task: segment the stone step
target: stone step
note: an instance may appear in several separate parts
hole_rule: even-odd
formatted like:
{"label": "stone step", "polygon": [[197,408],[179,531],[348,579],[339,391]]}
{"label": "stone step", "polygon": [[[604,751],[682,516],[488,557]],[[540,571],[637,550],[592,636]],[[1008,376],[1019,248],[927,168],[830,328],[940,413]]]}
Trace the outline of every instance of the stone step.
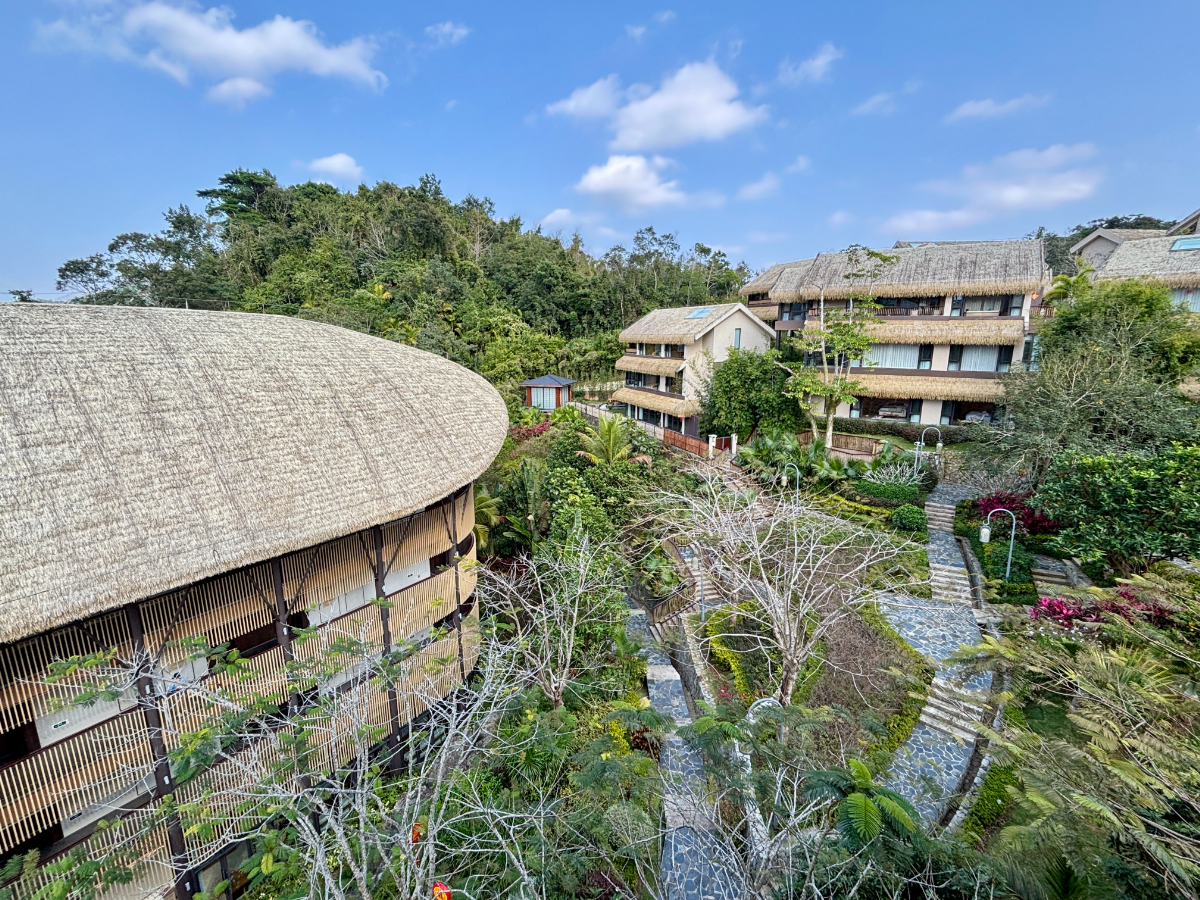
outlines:
{"label": "stone step", "polygon": [[927,706],[919,715],[919,721],[931,728],[955,737],[966,743],[973,743],[977,735],[972,731],[961,727],[955,723],[948,721],[932,713]]}
{"label": "stone step", "polygon": [[1033,578],[1039,582],[1064,586],[1071,586],[1071,581],[1065,573],[1061,572],[1035,568],[1032,571]]}
{"label": "stone step", "polygon": [[984,710],[980,707],[964,704],[930,695],[927,699],[926,708],[937,715],[964,728],[974,728],[976,724],[982,721]]}

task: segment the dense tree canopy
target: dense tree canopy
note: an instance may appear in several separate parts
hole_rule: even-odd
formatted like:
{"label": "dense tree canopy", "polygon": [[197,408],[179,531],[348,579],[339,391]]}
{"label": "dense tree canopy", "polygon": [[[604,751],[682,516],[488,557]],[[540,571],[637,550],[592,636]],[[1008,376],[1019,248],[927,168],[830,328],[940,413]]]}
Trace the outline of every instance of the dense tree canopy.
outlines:
{"label": "dense tree canopy", "polygon": [[581,379],[607,376],[621,350],[615,332],[653,308],[701,303],[733,294],[749,273],[744,264],[733,268],[723,253],[700,244],[685,253],[672,235],[645,228],[637,233],[629,250],[618,245],[599,258],[587,254],[577,234],[569,244],[538,229],[524,230],[520,218],[498,219],[491,201],[470,196],[453,204],[432,175],[407,188],[384,182],[349,193],[314,181],[285,187],[268,171],[237,170],[220,177],[216,187],[197,192],[208,203],[203,214],[182,205],[167,212],[165,229],[158,234],[122,233],[102,253],[66,262],[59,270],[59,289],[76,291],[81,302],[179,307],[226,308],[297,316],[349,327],[430,350],[475,368],[501,386],[552,370]]}

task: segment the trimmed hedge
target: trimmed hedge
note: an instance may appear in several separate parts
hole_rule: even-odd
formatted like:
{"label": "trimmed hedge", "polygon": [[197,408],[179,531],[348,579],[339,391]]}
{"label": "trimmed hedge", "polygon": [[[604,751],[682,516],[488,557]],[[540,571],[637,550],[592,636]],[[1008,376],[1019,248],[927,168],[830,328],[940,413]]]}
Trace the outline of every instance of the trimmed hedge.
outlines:
{"label": "trimmed hedge", "polygon": [[895,527],[901,530],[914,532],[926,530],[928,522],[925,512],[919,508],[910,504],[905,504],[896,509],[892,516],[892,521]]}
{"label": "trimmed hedge", "polygon": [[[885,437],[890,436],[900,437],[915,443],[920,437],[922,431],[929,426],[909,423],[901,421],[835,417],[835,431],[846,433]],[[947,445],[971,441],[970,431],[972,426],[937,426],[941,431],[943,443]],[[935,439],[936,435],[931,432],[929,437]]]}
{"label": "trimmed hedge", "polygon": [[920,498],[921,490],[918,485],[906,485],[891,483],[878,483],[860,479],[855,483],[854,488],[858,493],[866,494],[879,499],[897,501],[904,503],[916,503]]}

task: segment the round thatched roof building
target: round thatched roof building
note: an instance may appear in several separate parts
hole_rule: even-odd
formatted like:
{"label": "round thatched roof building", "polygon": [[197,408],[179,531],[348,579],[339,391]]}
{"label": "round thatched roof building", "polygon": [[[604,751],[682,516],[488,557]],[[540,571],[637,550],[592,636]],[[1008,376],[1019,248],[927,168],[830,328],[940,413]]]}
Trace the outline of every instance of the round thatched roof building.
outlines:
{"label": "round thatched roof building", "polygon": [[470,371],[435,355],[344,329],[278,316],[155,309],[18,303],[0,305],[0,643],[8,642],[212,576],[400,518],[448,496],[483,472],[500,448],[508,424],[504,404],[495,389]]}

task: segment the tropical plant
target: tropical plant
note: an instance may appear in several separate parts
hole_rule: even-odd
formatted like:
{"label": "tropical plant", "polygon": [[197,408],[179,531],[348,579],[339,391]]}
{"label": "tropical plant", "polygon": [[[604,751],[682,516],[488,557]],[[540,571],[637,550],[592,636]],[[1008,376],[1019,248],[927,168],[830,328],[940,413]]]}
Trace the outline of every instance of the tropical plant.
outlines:
{"label": "tropical plant", "polygon": [[580,449],[578,455],[596,465],[609,464],[627,460],[634,462],[651,462],[645,455],[631,456],[634,446],[629,433],[630,425],[623,416],[600,416],[596,427],[579,430]]}
{"label": "tropical plant", "polygon": [[484,485],[476,484],[474,491],[474,503],[475,523],[473,527],[473,533],[476,546],[481,555],[489,551],[492,530],[501,523],[502,519],[500,512],[500,501],[498,497],[492,495]]}
{"label": "tropical plant", "polygon": [[505,536],[532,550],[547,530],[549,522],[550,505],[546,482],[547,468],[544,460],[527,456],[521,458],[513,476],[505,487],[506,511],[504,518],[507,525]]}
{"label": "tropical plant", "polygon": [[927,518],[925,512],[918,507],[910,504],[904,504],[896,509],[892,515],[892,522],[896,528],[905,531],[924,531],[927,527]]}
{"label": "tropical plant", "polygon": [[828,797],[837,800],[837,817],[838,827],[844,841],[853,848],[857,849],[883,836],[898,840],[910,840],[919,833],[920,816],[908,800],[893,790],[877,783],[867,766],[859,760],[851,759],[846,766],[811,772],[806,776],[806,787],[808,795],[815,798]]}

